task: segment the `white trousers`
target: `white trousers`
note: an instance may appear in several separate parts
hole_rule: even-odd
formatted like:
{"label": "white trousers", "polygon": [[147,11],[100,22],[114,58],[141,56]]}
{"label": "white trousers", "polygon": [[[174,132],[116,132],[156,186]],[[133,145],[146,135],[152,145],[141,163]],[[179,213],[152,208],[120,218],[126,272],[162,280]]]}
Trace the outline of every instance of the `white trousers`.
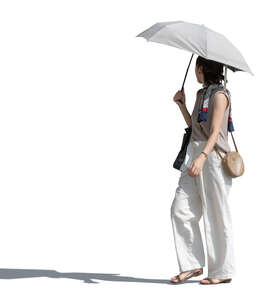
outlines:
{"label": "white trousers", "polygon": [[[171,219],[174,237],[175,246],[180,272],[200,268],[205,266],[205,256],[199,224],[200,218],[203,216],[208,266],[208,277],[220,279],[232,278],[235,273],[235,262],[233,244],[233,236],[231,216],[228,200],[229,193],[232,185],[232,177],[226,174],[221,163],[221,159],[214,149],[211,150],[199,176],[193,177],[189,175],[187,169],[194,158],[198,157],[206,144],[206,141],[196,141],[191,138],[187,148],[186,158],[182,166],[182,170],[171,208]],[[224,152],[220,150],[220,153],[224,156]]]}

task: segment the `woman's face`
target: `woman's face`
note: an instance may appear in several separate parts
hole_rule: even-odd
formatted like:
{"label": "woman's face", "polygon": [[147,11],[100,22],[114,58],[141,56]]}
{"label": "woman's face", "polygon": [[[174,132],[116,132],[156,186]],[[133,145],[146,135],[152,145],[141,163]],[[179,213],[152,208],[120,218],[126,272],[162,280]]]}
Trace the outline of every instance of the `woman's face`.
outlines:
{"label": "woman's face", "polygon": [[204,82],[204,75],[202,71],[202,66],[197,67],[197,65],[195,65],[195,72],[197,79],[198,82],[203,84]]}

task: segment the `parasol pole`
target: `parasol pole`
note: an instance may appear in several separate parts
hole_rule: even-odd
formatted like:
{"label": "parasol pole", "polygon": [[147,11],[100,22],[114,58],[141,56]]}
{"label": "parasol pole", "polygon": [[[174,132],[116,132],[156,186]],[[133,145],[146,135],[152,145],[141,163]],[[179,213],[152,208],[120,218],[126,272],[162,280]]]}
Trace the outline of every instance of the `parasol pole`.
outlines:
{"label": "parasol pole", "polygon": [[[191,56],[188,66],[186,72],[183,82],[181,90],[183,90],[185,82],[188,72],[190,65],[194,54],[194,52]],[[178,100],[178,101],[182,103],[182,101]]]}

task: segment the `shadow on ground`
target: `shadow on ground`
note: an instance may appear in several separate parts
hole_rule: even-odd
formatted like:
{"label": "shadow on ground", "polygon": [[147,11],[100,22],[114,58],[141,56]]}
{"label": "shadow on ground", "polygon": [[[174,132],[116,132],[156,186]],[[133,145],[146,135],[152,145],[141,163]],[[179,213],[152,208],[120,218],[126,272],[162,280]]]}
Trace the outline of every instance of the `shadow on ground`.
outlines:
{"label": "shadow on ground", "polygon": [[[95,283],[93,284],[100,283],[94,280],[121,282],[150,283],[162,284],[177,285],[172,283],[165,279],[152,279],[140,278],[124,276],[120,276],[120,274],[98,273],[78,273],[74,272],[68,273],[58,272],[54,270],[30,269],[0,269],[0,279],[8,279],[31,278],[37,277],[60,278],[64,278],[69,279],[80,280],[86,283]],[[195,280],[189,280],[181,284],[200,282]]]}

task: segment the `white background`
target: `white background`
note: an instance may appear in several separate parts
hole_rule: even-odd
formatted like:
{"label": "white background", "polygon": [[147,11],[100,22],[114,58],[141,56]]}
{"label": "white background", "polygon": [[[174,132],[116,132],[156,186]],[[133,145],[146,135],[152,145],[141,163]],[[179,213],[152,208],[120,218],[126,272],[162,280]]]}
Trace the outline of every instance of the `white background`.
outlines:
{"label": "white background", "polygon": [[[193,298],[201,295],[208,299],[223,299],[227,296],[253,297],[260,293],[266,270],[265,222],[266,218],[265,144],[266,124],[266,12],[263,1],[117,1],[58,1],[9,1],[0,1],[0,215],[0,291],[3,299],[118,299],[162,299]],[[203,275],[181,285],[168,285],[169,278],[179,273],[170,219],[170,208],[180,174],[172,165],[180,147],[186,124],[178,107],[171,99],[181,86],[191,54],[180,49],[146,41],[135,36],[155,23],[176,20],[202,24],[225,35],[242,53],[255,76],[248,73],[228,71],[228,88],[232,95],[232,112],[235,141],[247,167],[242,177],[234,179],[229,201],[232,209],[237,263],[237,273],[231,284],[223,284],[210,287],[199,285],[197,281],[208,273],[206,266]],[[197,90],[202,87],[196,80],[194,69],[195,55],[185,85],[187,107],[192,112]],[[234,148],[230,134],[230,145]]]}

